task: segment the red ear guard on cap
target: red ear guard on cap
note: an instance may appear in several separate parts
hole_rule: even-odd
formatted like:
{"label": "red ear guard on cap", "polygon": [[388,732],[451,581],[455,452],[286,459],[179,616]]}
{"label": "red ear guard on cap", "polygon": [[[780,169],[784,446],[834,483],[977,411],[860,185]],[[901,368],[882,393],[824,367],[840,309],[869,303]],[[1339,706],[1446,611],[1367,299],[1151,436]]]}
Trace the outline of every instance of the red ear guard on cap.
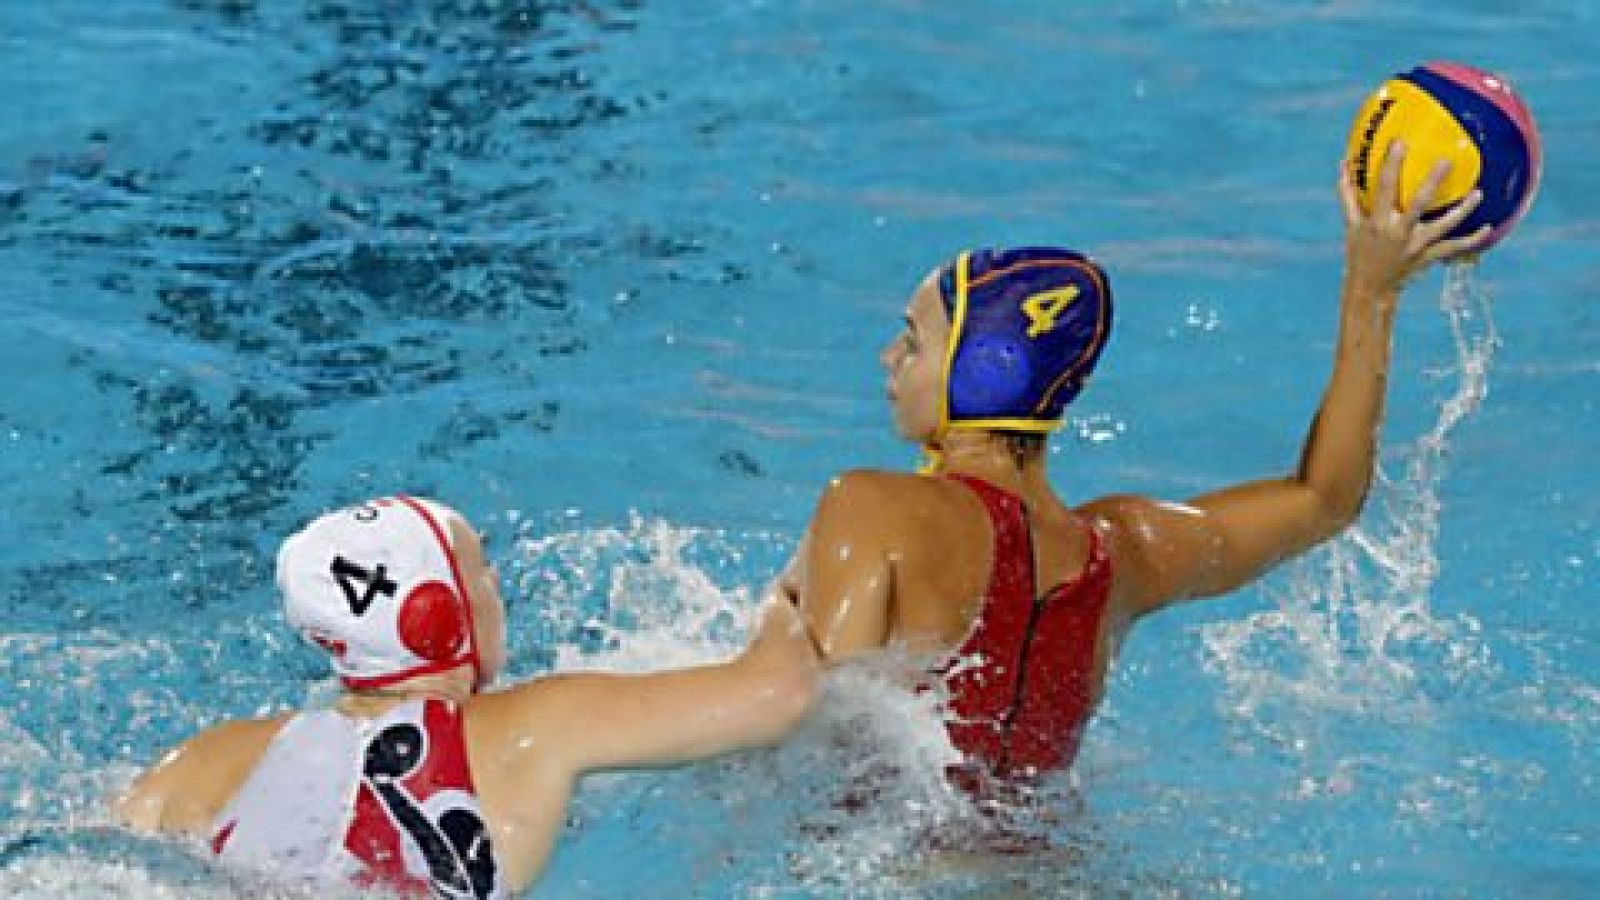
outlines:
{"label": "red ear guard on cap", "polygon": [[456,660],[461,647],[469,640],[467,616],[462,613],[467,605],[448,585],[438,581],[430,581],[416,587],[404,600],[397,621],[398,634],[406,648],[420,658],[433,662]]}

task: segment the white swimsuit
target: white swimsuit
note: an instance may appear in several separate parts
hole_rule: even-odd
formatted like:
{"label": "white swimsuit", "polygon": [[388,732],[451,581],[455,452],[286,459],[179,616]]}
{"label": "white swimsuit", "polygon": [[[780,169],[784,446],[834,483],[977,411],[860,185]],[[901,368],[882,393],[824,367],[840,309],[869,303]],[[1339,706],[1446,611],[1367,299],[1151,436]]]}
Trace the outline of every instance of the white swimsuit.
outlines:
{"label": "white swimsuit", "polygon": [[381,886],[412,896],[470,900],[500,900],[506,896],[470,775],[459,707],[431,697],[405,703],[374,719],[351,718],[330,710],[300,713],[283,726],[248,779],[215,824],[212,847],[222,858],[269,871],[280,877]]}

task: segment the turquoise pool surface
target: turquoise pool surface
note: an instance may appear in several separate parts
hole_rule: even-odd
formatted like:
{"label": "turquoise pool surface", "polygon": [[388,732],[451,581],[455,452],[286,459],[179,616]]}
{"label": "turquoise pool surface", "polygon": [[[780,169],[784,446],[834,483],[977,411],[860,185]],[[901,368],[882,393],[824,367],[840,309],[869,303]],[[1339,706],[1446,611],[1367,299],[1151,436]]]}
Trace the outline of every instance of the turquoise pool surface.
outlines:
{"label": "turquoise pool surface", "polygon": [[936,780],[905,779],[872,812],[842,817],[831,803],[854,766],[922,760],[940,750],[932,716],[862,671],[834,676],[819,717],[785,748],[672,772],[596,778],[582,792],[537,897],[1589,897],[1600,895],[1600,416],[1600,55],[1600,6],[1581,1],[1112,3],[763,0],[63,0],[0,5],[0,498],[7,540],[0,544],[0,894],[32,897],[318,895],[241,880],[185,850],[111,829],[102,801],[168,745],[209,722],[287,708],[327,694],[321,660],[280,622],[270,576],[277,540],[329,506],[400,490],[447,499],[486,531],[509,598],[515,676],[567,666],[642,668],[714,658],[740,645],[759,588],[793,548],[822,484],[841,468],[915,464],[890,431],[876,356],[917,279],[960,247],[1060,242],[1098,255],[1117,285],[1119,328],[1052,455],[1053,479],[1070,498],[1131,490],[1173,498],[1291,468],[1329,367],[1342,250],[1334,171],[1359,100],[1386,75],[1427,59],[1455,59],[1505,73],[1536,112],[1546,145],[1545,185],[1527,221],[1471,273],[1419,279],[1400,313],[1381,481],[1358,530],[1252,588],[1143,622],[1130,637],[1079,762],[1060,853],[950,873],[917,868],[916,837],[964,814]]}

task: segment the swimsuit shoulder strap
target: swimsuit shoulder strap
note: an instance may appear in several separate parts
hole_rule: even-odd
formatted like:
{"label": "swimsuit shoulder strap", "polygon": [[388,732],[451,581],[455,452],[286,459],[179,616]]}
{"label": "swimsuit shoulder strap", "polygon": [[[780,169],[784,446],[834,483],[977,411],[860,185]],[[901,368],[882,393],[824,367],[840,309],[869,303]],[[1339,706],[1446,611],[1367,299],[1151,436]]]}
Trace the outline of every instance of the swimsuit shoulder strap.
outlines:
{"label": "swimsuit shoulder strap", "polygon": [[1031,528],[1026,506],[1021,497],[980,478],[962,474],[949,474],[942,476],[965,486],[975,494],[985,506],[993,527],[993,556],[987,595],[991,604],[1011,599],[1031,604],[1036,593],[1036,577]]}
{"label": "swimsuit shoulder strap", "polygon": [[[995,560],[1026,558],[1030,598],[1034,592],[1035,566],[1031,528],[1026,506],[1021,497],[978,477],[950,472],[942,477],[965,485],[983,502],[994,526],[996,547]],[[1088,550],[1082,570],[1051,590],[1073,587],[1107,568],[1110,561],[1104,542],[1093,523],[1074,513],[1080,519],[1087,534]]]}
{"label": "swimsuit shoulder strap", "polygon": [[995,530],[996,543],[1013,544],[1020,541],[1026,544],[1030,539],[1026,506],[1019,496],[978,477],[961,474],[948,474],[943,477],[965,486],[975,494],[984,505]]}

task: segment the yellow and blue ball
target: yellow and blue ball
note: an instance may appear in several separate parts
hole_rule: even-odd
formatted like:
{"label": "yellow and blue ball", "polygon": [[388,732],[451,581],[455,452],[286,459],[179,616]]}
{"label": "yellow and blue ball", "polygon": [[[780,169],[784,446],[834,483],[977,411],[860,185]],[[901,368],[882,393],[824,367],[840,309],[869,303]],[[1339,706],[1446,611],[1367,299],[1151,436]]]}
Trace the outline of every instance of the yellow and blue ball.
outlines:
{"label": "yellow and blue ball", "polygon": [[1530,111],[1504,79],[1466,65],[1433,61],[1391,78],[1367,99],[1357,116],[1348,141],[1347,156],[1363,210],[1371,209],[1388,145],[1398,138],[1408,147],[1400,184],[1402,202],[1414,195],[1437,160],[1449,160],[1453,166],[1423,218],[1432,219],[1444,213],[1476,188],[1484,193],[1479,207],[1451,232],[1450,237],[1467,236],[1486,224],[1492,227],[1489,236],[1471,249],[1479,253],[1501,240],[1528,209],[1536,193],[1542,170],[1541,140]]}

